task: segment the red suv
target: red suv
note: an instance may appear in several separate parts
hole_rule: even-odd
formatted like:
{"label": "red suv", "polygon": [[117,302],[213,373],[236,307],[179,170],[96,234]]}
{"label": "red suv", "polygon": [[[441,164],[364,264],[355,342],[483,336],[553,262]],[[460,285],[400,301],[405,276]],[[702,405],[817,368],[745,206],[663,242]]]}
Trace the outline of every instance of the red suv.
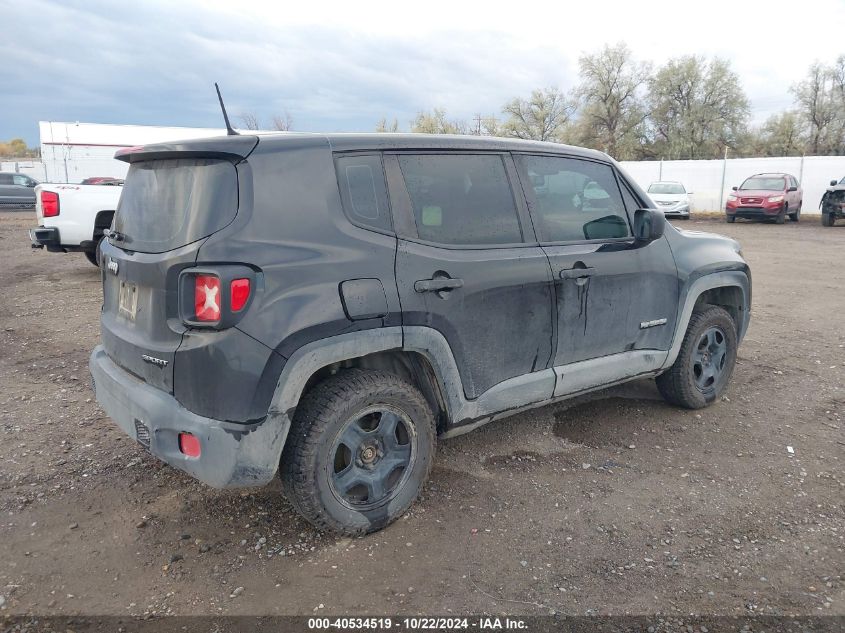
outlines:
{"label": "red suv", "polygon": [[794,223],[799,221],[802,203],[803,192],[795,176],[783,173],[764,173],[749,177],[738,187],[734,186],[732,194],[728,196],[725,210],[727,222],[732,223],[737,217],[762,220],[773,219],[779,224],[783,224],[787,215]]}

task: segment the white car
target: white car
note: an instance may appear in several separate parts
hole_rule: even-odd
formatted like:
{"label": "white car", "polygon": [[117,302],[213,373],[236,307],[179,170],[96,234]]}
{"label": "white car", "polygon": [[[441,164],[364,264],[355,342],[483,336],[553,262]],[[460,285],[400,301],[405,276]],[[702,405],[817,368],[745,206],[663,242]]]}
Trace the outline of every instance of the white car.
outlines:
{"label": "white car", "polygon": [[689,219],[692,204],[690,197],[692,193],[687,191],[681,182],[670,181],[653,182],[648,188],[647,192],[651,198],[656,204],[656,208],[662,211],[667,216],[674,216],[683,219]]}
{"label": "white car", "polygon": [[116,184],[84,185],[80,184],[41,184],[35,187],[37,227],[28,231],[33,248],[45,248],[51,252],[83,252],[92,264],[97,265],[97,248],[105,230],[110,227],[123,187]]}

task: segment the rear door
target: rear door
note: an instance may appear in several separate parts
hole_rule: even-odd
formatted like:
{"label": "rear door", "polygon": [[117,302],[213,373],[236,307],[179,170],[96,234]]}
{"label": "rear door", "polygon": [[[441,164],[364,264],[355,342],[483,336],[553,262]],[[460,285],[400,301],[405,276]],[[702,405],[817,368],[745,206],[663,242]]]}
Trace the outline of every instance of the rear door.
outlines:
{"label": "rear door", "polygon": [[103,278],[102,338],[105,350],[114,362],[152,385],[172,393],[174,355],[180,344],[185,328],[178,316],[178,276],[180,271],[195,262],[202,239],[231,223],[238,211],[238,178],[236,165],[227,159],[191,157],[134,161],[130,167],[114,219],[114,233],[102,244]]}
{"label": "rear door", "polygon": [[537,244],[523,204],[512,188],[516,176],[510,155],[502,153],[402,153],[384,156],[398,240],[396,274],[405,326],[431,326],[445,337],[453,351],[467,399],[473,399],[504,380],[547,368],[552,354],[552,303],[550,270],[545,254]]}
{"label": "rear door", "polygon": [[666,350],[670,347],[678,299],[678,284],[675,263],[667,242],[663,238],[639,248],[633,242],[630,217],[640,204],[608,163],[572,157],[523,154],[516,158],[535,228],[544,250],[548,254],[554,280],[556,308],[556,342],[554,365],[558,366],[638,349]]}

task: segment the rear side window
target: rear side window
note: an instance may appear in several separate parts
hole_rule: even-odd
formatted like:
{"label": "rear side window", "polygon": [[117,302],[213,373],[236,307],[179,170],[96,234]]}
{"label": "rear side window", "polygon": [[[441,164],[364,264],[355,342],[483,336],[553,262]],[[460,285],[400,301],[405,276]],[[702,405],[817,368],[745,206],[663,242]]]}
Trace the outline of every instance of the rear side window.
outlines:
{"label": "rear side window", "polygon": [[165,159],[132,163],[127,175],[115,216],[115,230],[125,235],[126,240],[117,244],[133,251],[156,253],[171,250],[205,237],[224,227],[234,219],[238,208],[238,184],[236,167],[227,161],[215,159]]}
{"label": "rear side window", "polygon": [[380,155],[355,155],[336,158],[336,167],[342,202],[346,214],[353,223],[388,232],[393,229],[387,199],[385,179]]}
{"label": "rear side window", "polygon": [[543,242],[559,242],[625,238],[631,236],[624,204],[612,167],[605,164],[571,158],[522,155],[518,160],[531,186],[529,194],[533,193],[533,201],[531,206],[532,218]]}
{"label": "rear side window", "polygon": [[397,157],[410,199],[419,239],[442,244],[481,245],[511,244],[522,242],[522,233],[513,194],[502,157],[498,155],[428,154],[411,155],[404,154]]}

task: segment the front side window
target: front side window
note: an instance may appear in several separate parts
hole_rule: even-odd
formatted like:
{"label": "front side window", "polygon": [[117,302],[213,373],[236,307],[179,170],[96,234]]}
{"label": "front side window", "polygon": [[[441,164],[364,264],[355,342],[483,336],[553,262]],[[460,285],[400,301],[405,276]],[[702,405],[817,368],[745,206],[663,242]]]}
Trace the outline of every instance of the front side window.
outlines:
{"label": "front side window", "polygon": [[533,191],[532,216],[542,242],[559,242],[625,238],[631,236],[624,204],[612,168],[608,165],[574,158],[524,155],[519,160]]}
{"label": "front side window", "polygon": [[349,218],[353,223],[389,232],[392,228],[389,208],[387,202],[386,184],[380,155],[353,155],[337,158],[336,165],[343,206]]}
{"label": "front side window", "polygon": [[522,233],[513,194],[502,157],[498,155],[438,154],[403,155],[397,157],[411,203],[419,239],[444,244],[477,245],[512,244],[522,242]]}

